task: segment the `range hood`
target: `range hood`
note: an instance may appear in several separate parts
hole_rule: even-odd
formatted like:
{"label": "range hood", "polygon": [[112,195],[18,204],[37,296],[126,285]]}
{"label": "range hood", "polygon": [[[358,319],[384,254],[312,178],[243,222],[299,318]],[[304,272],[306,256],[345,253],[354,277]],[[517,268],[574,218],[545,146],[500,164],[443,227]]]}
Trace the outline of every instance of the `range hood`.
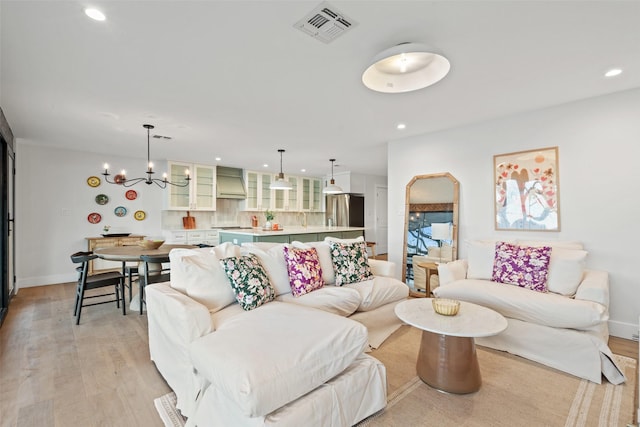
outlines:
{"label": "range hood", "polygon": [[216,188],[216,197],[223,199],[246,199],[246,191],[243,179],[243,169],[220,166],[216,166]]}

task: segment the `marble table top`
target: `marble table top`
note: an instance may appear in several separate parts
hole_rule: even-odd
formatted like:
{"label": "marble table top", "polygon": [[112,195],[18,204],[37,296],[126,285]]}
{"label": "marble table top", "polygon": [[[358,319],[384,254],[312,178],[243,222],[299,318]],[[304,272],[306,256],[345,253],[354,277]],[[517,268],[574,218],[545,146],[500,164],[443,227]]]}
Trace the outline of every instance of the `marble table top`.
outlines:
{"label": "marble table top", "polygon": [[402,302],[395,307],[395,315],[406,323],[422,330],[443,335],[459,337],[485,337],[499,334],[507,328],[507,321],[502,315],[488,308],[462,301],[457,315],[453,316],[440,315],[433,310],[431,298],[417,298]]}

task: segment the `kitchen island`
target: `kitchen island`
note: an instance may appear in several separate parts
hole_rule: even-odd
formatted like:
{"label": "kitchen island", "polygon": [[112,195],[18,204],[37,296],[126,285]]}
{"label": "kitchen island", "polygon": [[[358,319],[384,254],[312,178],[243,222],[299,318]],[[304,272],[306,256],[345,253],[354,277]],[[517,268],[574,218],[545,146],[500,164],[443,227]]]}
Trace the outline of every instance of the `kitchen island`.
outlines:
{"label": "kitchen island", "polygon": [[291,226],[278,231],[257,229],[245,229],[219,230],[219,239],[220,243],[231,242],[238,245],[243,243],[252,242],[261,242],[290,243],[294,241],[307,242],[320,241],[329,236],[339,238],[355,238],[364,235],[365,227],[343,227],[307,226],[309,227]]}

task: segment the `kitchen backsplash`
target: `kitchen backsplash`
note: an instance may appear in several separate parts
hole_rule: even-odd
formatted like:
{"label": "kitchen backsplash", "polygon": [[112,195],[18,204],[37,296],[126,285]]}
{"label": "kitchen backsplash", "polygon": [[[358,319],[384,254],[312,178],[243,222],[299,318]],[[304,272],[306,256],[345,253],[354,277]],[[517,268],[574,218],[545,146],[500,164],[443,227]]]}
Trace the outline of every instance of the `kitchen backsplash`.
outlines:
{"label": "kitchen backsplash", "polygon": [[[251,227],[251,218],[254,214],[258,219],[258,223],[262,226],[266,220],[263,212],[251,211],[240,211],[240,201],[227,199],[218,199],[217,204],[216,211],[190,211],[190,215],[196,219],[196,229],[206,229],[214,227],[236,226]],[[308,226],[323,226],[325,216],[324,212],[313,213],[289,212],[282,212],[278,211],[274,212],[275,218],[273,222],[275,222],[283,226],[303,226],[305,219]],[[182,218],[188,215],[185,211],[172,211],[164,210],[162,213],[162,229],[166,230],[183,229],[183,223]]]}

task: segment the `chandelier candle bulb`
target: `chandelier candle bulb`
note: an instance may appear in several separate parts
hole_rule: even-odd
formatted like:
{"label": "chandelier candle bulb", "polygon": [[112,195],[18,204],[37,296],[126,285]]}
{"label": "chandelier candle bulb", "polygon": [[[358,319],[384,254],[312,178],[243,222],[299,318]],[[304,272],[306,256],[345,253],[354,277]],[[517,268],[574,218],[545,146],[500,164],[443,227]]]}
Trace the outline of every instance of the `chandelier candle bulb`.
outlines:
{"label": "chandelier candle bulb", "polygon": [[168,181],[166,172],[164,173],[162,179],[151,177],[155,173],[152,166],[154,166],[150,159],[150,130],[155,128],[154,126],[149,124],[143,124],[143,126],[147,132],[147,164],[146,177],[127,179],[125,171],[123,169],[120,175],[116,175],[115,180],[110,180],[109,177],[108,164],[104,163],[104,172],[101,174],[105,177],[105,181],[110,184],[115,184],[122,185],[125,187],[130,187],[138,183],[143,182],[148,185],[155,184],[164,189],[169,185],[180,187],[187,187],[191,181],[189,170],[185,170],[184,182],[177,183]]}

